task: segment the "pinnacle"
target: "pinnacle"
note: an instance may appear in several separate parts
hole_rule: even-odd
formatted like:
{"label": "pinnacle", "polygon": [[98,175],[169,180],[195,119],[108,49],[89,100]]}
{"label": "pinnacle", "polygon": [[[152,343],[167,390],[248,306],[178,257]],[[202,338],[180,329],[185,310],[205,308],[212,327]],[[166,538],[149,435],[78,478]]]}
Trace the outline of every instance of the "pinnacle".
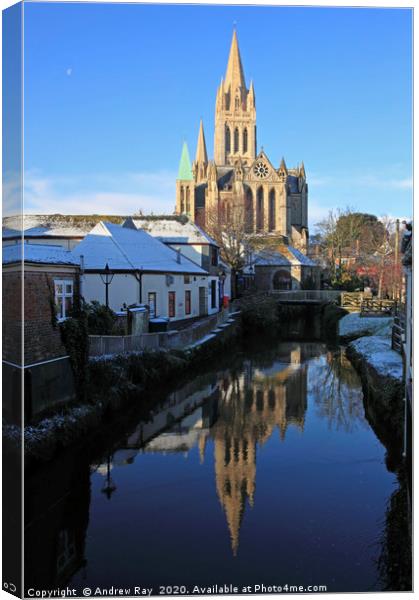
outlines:
{"label": "pinnacle", "polygon": [[241,88],[243,95],[246,90],[246,84],[240,54],[236,30],[234,29],[226,73],[225,80],[225,86],[227,90],[229,86],[231,91],[235,91],[237,87]]}
{"label": "pinnacle", "polygon": [[207,163],[208,159],[205,139],[203,123],[201,118],[198,138],[197,147],[195,161],[198,163]]}

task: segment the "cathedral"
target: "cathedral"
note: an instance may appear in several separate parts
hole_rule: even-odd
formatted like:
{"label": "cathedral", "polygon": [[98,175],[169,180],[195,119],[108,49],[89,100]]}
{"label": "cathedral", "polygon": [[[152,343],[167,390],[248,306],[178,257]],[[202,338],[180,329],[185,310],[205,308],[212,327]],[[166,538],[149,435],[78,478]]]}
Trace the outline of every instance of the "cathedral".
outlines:
{"label": "cathedral", "polygon": [[307,209],[308,186],[303,162],[295,168],[287,168],[284,157],[277,169],[262,150],[257,148],[256,104],[253,83],[247,89],[238,43],[237,34],[234,30],[225,77],[217,90],[215,112],[214,159],[208,160],[203,123],[200,123],[195,160],[191,163],[186,142],[183,146],[176,188],[176,214],[185,214],[192,220],[205,229],[216,214],[218,219],[230,219],[233,210],[238,210],[248,233],[278,238],[285,244],[289,244],[306,253],[308,240]]}

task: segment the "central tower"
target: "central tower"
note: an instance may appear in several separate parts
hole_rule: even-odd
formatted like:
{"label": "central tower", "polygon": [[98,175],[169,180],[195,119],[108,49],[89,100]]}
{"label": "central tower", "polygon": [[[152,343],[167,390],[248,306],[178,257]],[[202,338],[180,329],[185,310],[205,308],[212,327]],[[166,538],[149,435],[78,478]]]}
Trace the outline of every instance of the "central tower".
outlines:
{"label": "central tower", "polygon": [[247,90],[239,49],[236,31],[234,30],[225,78],[221,83],[217,91],[215,115],[214,158],[216,165],[234,165],[241,161],[243,165],[250,165],[256,157],[256,117],[255,96],[252,82]]}

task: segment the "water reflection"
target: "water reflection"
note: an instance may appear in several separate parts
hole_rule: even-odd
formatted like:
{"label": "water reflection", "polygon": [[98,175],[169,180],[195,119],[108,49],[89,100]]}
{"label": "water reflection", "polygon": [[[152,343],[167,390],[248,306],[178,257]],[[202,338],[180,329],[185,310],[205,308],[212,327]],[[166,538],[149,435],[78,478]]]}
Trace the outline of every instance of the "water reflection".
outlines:
{"label": "water reflection", "polygon": [[[89,452],[70,455],[37,473],[28,483],[27,548],[28,581],[41,588],[69,582],[75,585],[138,584],[137,564],[144,566],[141,583],[214,583],[214,573],[221,577],[229,575],[235,583],[252,582],[257,576],[269,582],[279,571],[284,580],[294,576],[298,583],[327,583],[330,591],[362,591],[379,588],[377,561],[382,548],[372,549],[380,535],[387,542],[378,525],[385,517],[386,502],[393,490],[394,478],[384,469],[384,451],[365,421],[360,380],[340,349],[331,350],[319,343],[282,343],[270,351],[250,353],[234,361],[229,369],[199,376],[155,405],[121,437],[99,453],[91,443]],[[47,531],[42,543],[46,551],[38,552],[41,531]],[[118,558],[122,550],[130,557],[121,564]]]}

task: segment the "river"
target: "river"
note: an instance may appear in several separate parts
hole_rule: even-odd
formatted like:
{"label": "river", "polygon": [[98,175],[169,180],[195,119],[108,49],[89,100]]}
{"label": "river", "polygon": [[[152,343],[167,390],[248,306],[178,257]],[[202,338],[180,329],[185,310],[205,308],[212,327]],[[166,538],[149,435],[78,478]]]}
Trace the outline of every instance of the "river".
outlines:
{"label": "river", "polygon": [[397,488],[397,477],[386,469],[385,451],[364,416],[361,381],[340,348],[331,348],[321,343],[278,343],[263,351],[246,351],[231,359],[231,364],[199,376],[163,398],[149,398],[145,409],[122,424],[109,426],[104,440],[90,440],[34,472],[26,483],[26,587],[47,588],[67,586],[77,588],[149,586],[158,594],[160,585],[179,585],[191,590],[194,585],[326,585],[329,592],[382,590],[378,564],[383,551],[389,500]]}

